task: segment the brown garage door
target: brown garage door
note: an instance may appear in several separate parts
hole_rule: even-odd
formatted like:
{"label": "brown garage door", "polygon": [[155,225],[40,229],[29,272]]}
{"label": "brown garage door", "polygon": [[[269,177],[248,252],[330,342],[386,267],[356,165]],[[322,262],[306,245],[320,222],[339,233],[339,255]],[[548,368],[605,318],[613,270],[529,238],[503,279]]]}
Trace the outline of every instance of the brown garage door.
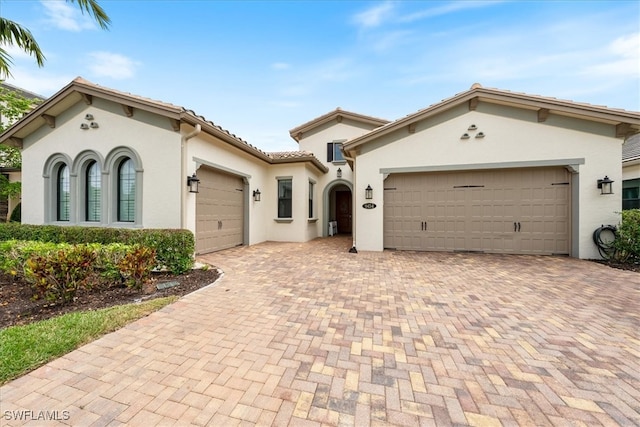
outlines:
{"label": "brown garage door", "polygon": [[502,169],[498,170],[392,174],[385,181],[384,206],[384,247],[404,250],[450,251],[455,250],[501,253],[542,254],[569,254],[570,242],[570,173],[564,168],[558,167],[544,168]]}
{"label": "brown garage door", "polygon": [[243,179],[235,176],[202,166],[197,173],[200,180],[199,191],[197,195],[196,218],[196,251],[200,254],[225,249],[243,244],[243,226],[244,208]]}

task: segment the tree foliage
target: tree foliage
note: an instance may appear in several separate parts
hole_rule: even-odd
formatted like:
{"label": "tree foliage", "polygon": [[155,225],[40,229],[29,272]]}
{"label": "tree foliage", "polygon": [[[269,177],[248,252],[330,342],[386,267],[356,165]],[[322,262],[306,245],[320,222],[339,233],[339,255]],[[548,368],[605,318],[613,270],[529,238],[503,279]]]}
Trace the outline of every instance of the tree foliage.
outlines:
{"label": "tree foliage", "polygon": [[[39,67],[42,67],[46,58],[40,47],[30,31],[26,28],[15,22],[0,16],[0,79],[5,78],[11,75],[10,68],[12,61],[10,56],[3,46],[16,46],[35,59]],[[77,4],[83,14],[88,13],[98,24],[103,29],[108,29],[111,22],[108,16],[97,0],[65,0],[68,2]]]}
{"label": "tree foliage", "polygon": [[[38,104],[42,100],[36,99],[28,99],[17,92],[8,89],[4,87],[0,87],[0,133],[22,117]],[[21,168],[21,154],[18,149],[4,144],[0,144],[0,167],[7,168]],[[0,196],[9,197],[15,197],[21,193],[21,182],[10,182],[4,175],[0,175]]]}

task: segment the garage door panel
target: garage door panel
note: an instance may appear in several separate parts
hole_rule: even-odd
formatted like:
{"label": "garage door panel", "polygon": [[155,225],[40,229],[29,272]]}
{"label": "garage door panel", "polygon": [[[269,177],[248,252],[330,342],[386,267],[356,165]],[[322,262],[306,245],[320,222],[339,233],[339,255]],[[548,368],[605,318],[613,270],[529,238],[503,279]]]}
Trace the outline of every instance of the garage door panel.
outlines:
{"label": "garage door panel", "polygon": [[244,203],[243,182],[241,178],[209,168],[203,166],[198,171],[200,183],[196,206],[196,249],[198,253],[205,253],[237,246],[243,244],[244,222]]}
{"label": "garage door panel", "polygon": [[[408,192],[414,201],[416,190],[422,194],[418,213],[414,202],[408,220],[415,223],[409,232],[423,235],[418,250],[473,250],[502,253],[569,253],[570,175],[564,168],[530,168],[524,169],[391,175],[384,187],[396,187],[399,193]],[[385,228],[384,246],[408,250],[392,237],[396,233],[393,229]],[[386,216],[398,212],[394,209],[387,209],[388,205],[402,205],[401,201],[385,193],[385,224],[389,223]],[[422,230],[419,224],[425,220],[428,230]],[[415,249],[416,242],[412,240],[411,249]]]}

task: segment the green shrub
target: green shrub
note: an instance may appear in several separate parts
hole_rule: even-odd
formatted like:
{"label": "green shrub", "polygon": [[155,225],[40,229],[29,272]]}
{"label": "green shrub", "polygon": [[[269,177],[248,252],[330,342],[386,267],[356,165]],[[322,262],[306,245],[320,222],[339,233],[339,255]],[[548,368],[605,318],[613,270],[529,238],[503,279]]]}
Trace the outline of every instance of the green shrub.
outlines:
{"label": "green shrub", "polygon": [[613,243],[616,250],[616,259],[623,262],[632,261],[640,261],[640,209],[633,209],[631,210],[623,210],[621,216],[621,221],[618,227],[617,233],[617,237]]}
{"label": "green shrub", "polygon": [[96,253],[91,247],[84,245],[75,245],[70,247],[42,255],[37,254],[31,255],[26,261],[25,270],[25,278],[32,284],[37,295],[53,302],[60,301],[67,303],[73,301],[78,290],[91,287],[93,279],[96,275],[95,267]]}
{"label": "green shrub", "polygon": [[149,280],[152,270],[156,264],[155,250],[141,245],[127,245],[116,243],[105,245],[96,243],[80,244],[23,241],[0,241],[0,271],[20,276],[33,285],[37,297],[43,297],[50,301],[71,302],[79,289],[125,285],[138,290]]}
{"label": "green shrub", "polygon": [[20,223],[21,221],[21,203],[19,203],[13,210],[10,216],[9,222]]}
{"label": "green shrub", "polygon": [[143,246],[138,245],[131,248],[119,262],[118,265],[119,272],[128,287],[140,290],[144,284],[149,280],[151,272],[156,262],[156,250]]}
{"label": "green shrub", "polygon": [[7,240],[27,240],[60,243],[99,243],[103,244],[120,243],[128,245],[141,245],[154,249],[156,253],[156,269],[165,268],[174,274],[181,274],[192,268],[194,260],[195,242],[193,234],[187,230],[161,229],[127,229],[92,227],[40,225],[31,225],[11,223],[0,224],[0,241]]}

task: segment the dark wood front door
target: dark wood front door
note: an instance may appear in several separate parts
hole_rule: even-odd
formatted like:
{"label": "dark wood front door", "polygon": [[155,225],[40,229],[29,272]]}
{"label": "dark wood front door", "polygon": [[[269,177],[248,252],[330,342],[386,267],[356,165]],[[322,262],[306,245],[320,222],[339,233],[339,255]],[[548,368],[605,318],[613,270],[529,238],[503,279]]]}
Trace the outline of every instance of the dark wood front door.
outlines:
{"label": "dark wood front door", "polygon": [[336,208],[337,230],[340,234],[352,234],[352,197],[350,191],[336,191]]}

